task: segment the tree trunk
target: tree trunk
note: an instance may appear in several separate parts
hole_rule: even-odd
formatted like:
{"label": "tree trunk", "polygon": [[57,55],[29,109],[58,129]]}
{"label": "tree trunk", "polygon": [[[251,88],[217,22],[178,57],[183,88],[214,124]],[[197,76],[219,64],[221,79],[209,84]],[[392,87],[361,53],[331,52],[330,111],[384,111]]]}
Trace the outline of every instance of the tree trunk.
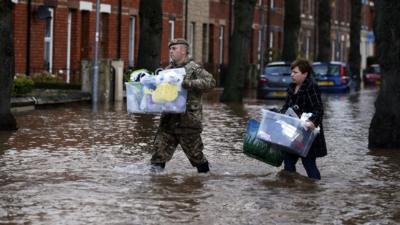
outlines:
{"label": "tree trunk", "polygon": [[318,52],[317,61],[330,61],[331,57],[331,36],[330,38],[331,30],[331,14],[326,12],[331,12],[330,1],[331,0],[320,0],[318,6]]}
{"label": "tree trunk", "polygon": [[229,45],[229,59],[227,79],[225,81],[224,90],[220,100],[223,102],[242,102],[245,76],[246,75],[249,63],[249,57],[250,41],[252,29],[253,16],[256,0],[236,0],[234,7],[234,27],[231,39]]}
{"label": "tree trunk", "polygon": [[160,58],[162,27],[162,0],[141,0],[139,8],[140,30],[140,34],[138,54],[138,63],[137,68],[143,68],[152,71],[160,67]]}
{"label": "tree trunk", "polygon": [[4,0],[0,5],[0,71],[0,130],[16,130],[16,121],[10,110],[11,105],[10,100],[10,96],[13,79],[15,71],[13,39],[12,12],[12,4],[10,0]]}
{"label": "tree trunk", "polygon": [[291,62],[297,58],[298,44],[298,37],[301,20],[300,19],[300,0],[285,0],[284,3],[285,4],[284,9],[284,36],[282,56],[282,60]]}
{"label": "tree trunk", "polygon": [[349,61],[349,65],[351,72],[353,81],[355,82],[357,87],[359,87],[361,79],[360,76],[361,52],[360,54],[360,43],[361,21],[361,14],[362,4],[361,0],[351,0],[351,11],[350,34],[350,42]]}
{"label": "tree trunk", "polygon": [[382,68],[383,74],[382,81],[378,96],[375,105],[376,111],[372,119],[369,130],[369,148],[400,148],[400,88],[400,28],[400,1],[396,0],[375,0],[376,13],[375,22],[375,32],[378,50],[378,61]]}

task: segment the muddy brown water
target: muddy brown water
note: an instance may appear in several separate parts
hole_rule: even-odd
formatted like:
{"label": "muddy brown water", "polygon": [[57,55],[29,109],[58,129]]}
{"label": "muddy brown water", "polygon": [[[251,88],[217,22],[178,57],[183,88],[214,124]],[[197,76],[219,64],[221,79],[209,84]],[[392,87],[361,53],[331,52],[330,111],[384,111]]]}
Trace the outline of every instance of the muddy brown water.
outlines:
{"label": "muddy brown water", "polygon": [[20,128],[16,133],[0,133],[0,224],[98,224],[286,224],[400,224],[400,151],[392,150],[371,151],[367,147],[368,128],[374,111],[374,102],[377,94],[376,90],[363,90],[359,92],[343,95],[324,95],[325,109],[324,125],[328,148],[328,156],[317,160],[322,176],[322,181],[314,182],[304,177],[305,172],[300,162],[297,167],[299,174],[291,176],[279,172],[282,168],[273,167],[246,156],[242,152],[243,140],[247,119],[252,118],[261,118],[260,110],[264,107],[276,107],[282,105],[281,101],[264,101],[247,98],[241,105],[228,105],[216,102],[213,94],[209,95],[204,106],[204,120],[205,130],[202,135],[205,145],[205,153],[211,163],[211,173],[204,175],[198,175],[179,148],[163,173],[149,173],[148,163],[150,156],[149,145],[153,140],[159,117],[152,115],[127,115],[124,104],[101,106],[95,113],[89,104],[73,104],[43,107],[16,117]]}

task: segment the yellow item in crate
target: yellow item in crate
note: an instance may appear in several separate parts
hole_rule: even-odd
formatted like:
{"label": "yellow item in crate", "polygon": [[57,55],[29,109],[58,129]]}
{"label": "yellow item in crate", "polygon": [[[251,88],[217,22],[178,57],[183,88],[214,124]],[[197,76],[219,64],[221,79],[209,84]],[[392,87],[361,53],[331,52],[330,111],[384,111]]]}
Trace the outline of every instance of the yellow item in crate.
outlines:
{"label": "yellow item in crate", "polygon": [[178,96],[178,88],[176,84],[164,83],[162,83],[157,86],[157,88],[153,91],[152,95],[152,99],[155,103],[164,102],[170,102],[175,100]]}

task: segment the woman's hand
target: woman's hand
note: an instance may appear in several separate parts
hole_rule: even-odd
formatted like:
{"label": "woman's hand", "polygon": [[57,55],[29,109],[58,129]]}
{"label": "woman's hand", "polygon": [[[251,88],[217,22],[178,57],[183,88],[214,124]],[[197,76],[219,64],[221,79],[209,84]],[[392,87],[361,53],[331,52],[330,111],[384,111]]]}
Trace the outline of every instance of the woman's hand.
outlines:
{"label": "woman's hand", "polygon": [[314,130],[316,128],[314,123],[311,121],[307,120],[304,125],[307,130],[309,129]]}

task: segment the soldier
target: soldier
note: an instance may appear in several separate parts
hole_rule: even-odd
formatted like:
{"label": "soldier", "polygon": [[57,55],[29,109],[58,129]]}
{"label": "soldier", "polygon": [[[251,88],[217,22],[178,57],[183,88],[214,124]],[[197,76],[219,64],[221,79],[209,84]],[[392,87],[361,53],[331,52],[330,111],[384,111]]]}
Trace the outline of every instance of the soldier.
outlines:
{"label": "soldier", "polygon": [[153,153],[151,160],[152,170],[159,171],[165,168],[165,163],[171,159],[178,144],[180,144],[183,150],[193,167],[197,167],[198,173],[207,173],[209,170],[209,165],[207,160],[203,153],[203,143],[201,137],[201,133],[203,128],[202,123],[202,94],[214,88],[216,83],[212,75],[189,58],[189,54],[188,49],[189,45],[187,41],[179,38],[180,39],[174,39],[168,44],[171,61],[170,65],[166,69],[183,67],[186,71],[185,77],[182,83],[182,87],[188,90],[186,106],[186,112],[182,114],[162,113],[160,122],[159,129],[154,142]]}

